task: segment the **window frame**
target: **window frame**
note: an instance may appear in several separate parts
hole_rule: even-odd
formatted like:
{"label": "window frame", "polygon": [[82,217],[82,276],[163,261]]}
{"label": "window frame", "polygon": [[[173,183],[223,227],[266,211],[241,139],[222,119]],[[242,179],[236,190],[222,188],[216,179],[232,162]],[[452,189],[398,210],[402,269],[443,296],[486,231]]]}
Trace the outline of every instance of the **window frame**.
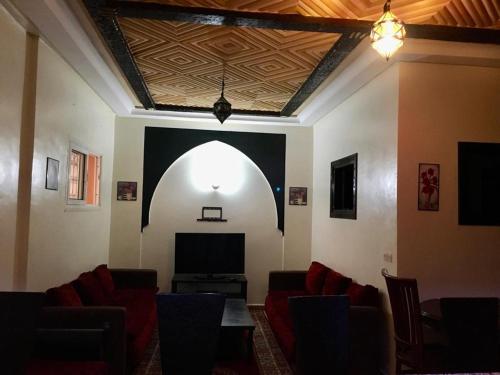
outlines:
{"label": "window frame", "polygon": [[[69,147],[68,154],[67,176],[66,181],[67,185],[66,190],[66,206],[71,207],[100,208],[102,199],[101,189],[102,165],[102,154],[94,152],[76,143],[71,142]],[[71,158],[73,151],[83,155],[83,160],[84,168],[82,176],[83,178],[83,192],[82,199],[78,199],[70,198],[70,180]],[[98,158],[98,162],[99,168],[97,168],[96,176],[100,190],[97,192],[98,200],[97,204],[93,204],[87,203],[89,172],[89,167],[88,169],[90,155]]]}

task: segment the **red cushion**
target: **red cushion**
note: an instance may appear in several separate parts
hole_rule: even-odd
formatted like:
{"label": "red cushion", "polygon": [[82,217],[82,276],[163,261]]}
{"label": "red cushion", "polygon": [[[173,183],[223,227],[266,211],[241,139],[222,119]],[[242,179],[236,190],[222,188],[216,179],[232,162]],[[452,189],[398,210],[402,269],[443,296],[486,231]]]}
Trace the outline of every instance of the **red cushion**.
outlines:
{"label": "red cushion", "polygon": [[157,321],[156,300],[156,291],[152,289],[116,289],[113,295],[115,305],[126,307],[126,316],[127,350],[127,361],[133,366],[139,363],[151,339]]}
{"label": "red cushion", "polygon": [[337,295],[345,293],[348,287],[352,283],[352,279],[344,276],[341,274],[332,270],[327,272],[324,283],[322,291],[322,295]]}
{"label": "red cushion", "polygon": [[306,293],[312,295],[316,295],[321,294],[325,278],[327,273],[330,269],[322,264],[316,261],[312,262],[308,271],[306,275],[305,287]]}
{"label": "red cushion", "polygon": [[150,289],[121,289],[114,292],[114,304],[118,306],[126,307],[126,331],[128,335],[135,337],[141,333],[144,325],[151,317],[151,310],[156,314],[155,294]]}
{"label": "red cushion", "polygon": [[279,316],[290,329],[292,329],[292,324],[291,315],[289,312],[288,299],[289,297],[300,296],[306,295],[305,291],[285,290],[287,291],[270,291],[265,301],[266,311],[267,314],[273,316]]}
{"label": "red cushion", "polygon": [[49,289],[46,293],[50,304],[58,306],[82,306],[82,302],[77,292],[71,284],[63,284],[61,286]]}
{"label": "red cushion", "polygon": [[68,361],[46,360],[31,360],[28,364],[25,373],[27,375],[106,375],[111,373],[109,365],[107,363],[100,361]]}
{"label": "red cushion", "polygon": [[113,280],[111,273],[108,268],[107,265],[103,264],[95,268],[93,272],[101,284],[105,293],[109,296],[111,296],[112,295],[115,288]]}
{"label": "red cushion", "polygon": [[379,301],[378,293],[378,289],[368,284],[368,285],[363,286],[356,283],[351,283],[347,290],[346,294],[349,296],[350,302],[351,305],[364,306],[371,306],[378,307]]}
{"label": "red cushion", "polygon": [[288,362],[292,361],[294,357],[295,347],[295,339],[293,333],[293,327],[290,313],[288,307],[288,297],[305,295],[305,291],[270,291],[265,300],[265,312],[271,328],[280,347]]}
{"label": "red cushion", "polygon": [[85,272],[80,275],[74,282],[75,287],[79,294],[83,302],[88,305],[95,305],[100,306],[111,305],[112,301],[109,296],[105,294],[104,290],[96,276],[91,272]]}

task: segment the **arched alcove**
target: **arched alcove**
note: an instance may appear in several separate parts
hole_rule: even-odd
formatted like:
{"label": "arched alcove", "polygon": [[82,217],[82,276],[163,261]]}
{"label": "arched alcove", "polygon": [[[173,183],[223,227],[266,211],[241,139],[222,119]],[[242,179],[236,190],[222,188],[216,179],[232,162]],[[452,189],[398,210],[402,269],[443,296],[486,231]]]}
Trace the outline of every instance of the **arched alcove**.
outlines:
{"label": "arched alcove", "polygon": [[213,141],[220,141],[235,148],[243,153],[254,162],[263,173],[272,188],[278,219],[277,226],[283,233],[284,229],[284,198],[286,138],[283,134],[225,131],[152,127],[146,127],[144,137],[143,195],[142,204],[142,221],[141,228],[145,228],[149,223],[149,213],[154,192],[160,180],[170,166],[181,156],[197,146]]}
{"label": "arched alcove", "polygon": [[[242,232],[246,234],[245,262],[245,271],[248,281],[248,303],[263,303],[266,293],[269,270],[282,269],[283,253],[283,237],[277,226],[276,205],[271,187],[260,169],[244,154],[233,147],[219,141],[212,141],[193,148],[176,160],[164,174],[157,185],[152,198],[148,226],[144,228],[142,237],[141,266],[145,268],[154,268],[158,270],[160,290],[170,290],[170,281],[174,271],[174,240],[176,232]],[[202,206],[215,206],[223,208],[225,223],[205,222],[198,222]]]}

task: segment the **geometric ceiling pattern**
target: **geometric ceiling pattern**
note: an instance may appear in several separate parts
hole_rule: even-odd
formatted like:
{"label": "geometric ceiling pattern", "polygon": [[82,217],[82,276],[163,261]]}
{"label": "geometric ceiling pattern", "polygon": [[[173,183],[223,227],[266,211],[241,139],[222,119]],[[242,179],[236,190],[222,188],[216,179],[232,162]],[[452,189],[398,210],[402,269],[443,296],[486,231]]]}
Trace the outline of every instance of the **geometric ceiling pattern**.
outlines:
{"label": "geometric ceiling pattern", "polygon": [[[305,16],[325,17],[364,20],[377,20],[380,16],[385,0],[288,0],[280,1],[258,0],[141,0],[145,2],[163,3],[169,5],[187,6],[244,11],[289,14],[299,14]],[[398,17],[403,19],[405,23],[418,24],[430,24],[465,27],[490,28],[500,28],[500,0],[393,0],[390,7]]]}
{"label": "geometric ceiling pattern", "polygon": [[136,64],[142,75],[151,96],[156,104],[204,108],[211,108],[220,95],[223,70],[225,81],[225,96],[231,103],[234,109],[243,110],[280,112],[306,80],[318,64],[342,34],[251,28],[246,28],[204,25],[180,22],[118,17],[118,22]]}

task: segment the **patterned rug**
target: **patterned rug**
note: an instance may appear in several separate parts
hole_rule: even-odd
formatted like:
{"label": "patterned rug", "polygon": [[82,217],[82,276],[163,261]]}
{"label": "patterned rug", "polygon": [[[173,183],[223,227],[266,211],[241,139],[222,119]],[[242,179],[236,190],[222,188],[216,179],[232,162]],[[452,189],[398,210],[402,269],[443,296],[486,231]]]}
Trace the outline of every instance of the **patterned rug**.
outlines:
{"label": "patterned rug", "polygon": [[[254,357],[250,360],[244,359],[218,361],[212,375],[291,375],[292,372],[279,347],[275,339],[264,313],[263,307],[259,306],[251,306],[249,309],[256,326],[254,332],[253,338],[254,350]],[[134,375],[161,375],[161,368],[160,351],[157,331],[156,331],[142,361],[134,372]]]}
{"label": "patterned rug", "polygon": [[[218,361],[212,375],[291,375],[292,372],[280,349],[272,332],[264,312],[263,307],[257,306],[250,306],[249,309],[256,326],[254,332],[253,340],[254,346],[254,358],[249,361],[245,359],[235,360]],[[144,359],[136,369],[133,375],[161,375],[161,363],[157,331],[155,333],[152,340],[144,356]],[[500,375],[498,372],[490,373],[460,374],[463,375]],[[444,375],[453,375],[451,374],[441,374]]]}

